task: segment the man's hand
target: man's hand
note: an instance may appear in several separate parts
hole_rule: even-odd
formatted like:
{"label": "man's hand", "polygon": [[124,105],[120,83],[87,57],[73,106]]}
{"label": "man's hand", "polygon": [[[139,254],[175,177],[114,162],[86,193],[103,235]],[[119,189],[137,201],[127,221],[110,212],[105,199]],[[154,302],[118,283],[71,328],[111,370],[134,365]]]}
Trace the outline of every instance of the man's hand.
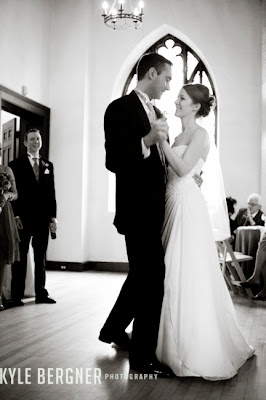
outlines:
{"label": "man's hand", "polygon": [[166,120],[163,116],[162,118],[158,119],[153,125],[148,135],[146,135],[143,139],[145,146],[148,148],[157,143],[168,139],[168,132],[169,128]]}
{"label": "man's hand", "polygon": [[20,217],[16,217],[15,220],[16,220],[16,224],[18,229],[23,229],[23,225],[21,220]]}
{"label": "man's hand", "polygon": [[52,216],[51,221],[49,225],[49,228],[51,232],[55,233],[57,229],[57,219],[53,217]]}
{"label": "man's hand", "polygon": [[202,182],[203,184],[203,180],[202,178],[199,174],[195,173],[193,177],[195,181],[199,188],[200,186],[201,188]]}

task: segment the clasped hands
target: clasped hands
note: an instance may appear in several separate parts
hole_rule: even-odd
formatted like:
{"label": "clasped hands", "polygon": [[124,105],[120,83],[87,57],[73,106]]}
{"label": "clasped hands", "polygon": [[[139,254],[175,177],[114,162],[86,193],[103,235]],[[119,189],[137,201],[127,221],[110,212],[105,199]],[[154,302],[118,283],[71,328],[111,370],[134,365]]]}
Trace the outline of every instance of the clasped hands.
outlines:
{"label": "clasped hands", "polygon": [[[163,116],[157,120],[156,121],[152,126],[152,127],[148,135],[146,135],[143,139],[146,146],[148,148],[152,145],[164,142],[165,141],[169,142],[169,127],[166,118]],[[202,186],[203,180],[201,176],[199,174],[195,173],[193,176],[194,179],[196,184],[200,187]]]}
{"label": "clasped hands", "polygon": [[153,145],[161,142],[165,140],[168,140],[168,135],[169,127],[167,121],[165,117],[161,117],[154,122],[150,131],[143,139],[146,147],[149,148]]}
{"label": "clasped hands", "polygon": [[247,218],[248,218],[251,225],[255,225],[255,223],[251,214],[249,207],[247,209]]}

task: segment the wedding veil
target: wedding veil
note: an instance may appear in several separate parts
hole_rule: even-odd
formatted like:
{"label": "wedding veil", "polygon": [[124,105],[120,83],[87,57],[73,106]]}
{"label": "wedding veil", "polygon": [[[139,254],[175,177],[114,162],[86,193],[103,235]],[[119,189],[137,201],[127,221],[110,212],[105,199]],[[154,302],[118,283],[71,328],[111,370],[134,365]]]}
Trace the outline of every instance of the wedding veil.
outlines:
{"label": "wedding veil", "polygon": [[202,176],[203,182],[201,188],[203,194],[206,200],[210,216],[215,241],[221,241],[230,237],[231,236],[227,206],[222,172],[221,169],[218,152],[215,144],[213,135],[209,134],[210,138],[210,150],[206,161],[202,169]]}

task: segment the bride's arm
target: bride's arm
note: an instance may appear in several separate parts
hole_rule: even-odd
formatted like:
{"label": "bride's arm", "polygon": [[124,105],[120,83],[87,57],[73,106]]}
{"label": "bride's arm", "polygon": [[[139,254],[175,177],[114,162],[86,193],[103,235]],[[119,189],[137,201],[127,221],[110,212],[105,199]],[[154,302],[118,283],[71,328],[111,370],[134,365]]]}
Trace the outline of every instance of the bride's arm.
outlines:
{"label": "bride's arm", "polygon": [[207,143],[208,135],[206,131],[202,128],[198,128],[192,138],[183,156],[183,157],[178,156],[174,150],[170,146],[167,141],[161,142],[161,146],[167,160],[169,164],[176,174],[181,177],[186,175],[190,172],[197,162],[202,155],[204,150]]}

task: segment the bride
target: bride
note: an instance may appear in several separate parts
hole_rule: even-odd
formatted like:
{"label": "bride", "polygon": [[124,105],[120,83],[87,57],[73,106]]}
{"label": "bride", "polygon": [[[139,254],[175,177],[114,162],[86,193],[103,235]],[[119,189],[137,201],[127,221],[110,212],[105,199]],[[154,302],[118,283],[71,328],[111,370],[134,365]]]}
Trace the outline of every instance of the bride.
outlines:
{"label": "bride", "polygon": [[208,133],[195,122],[198,117],[208,115],[214,99],[209,93],[208,88],[200,84],[188,84],[183,86],[176,102],[176,114],[182,121],[182,132],[176,139],[171,148],[166,140],[160,143],[169,165],[168,170],[168,180],[166,192],[166,210],[162,238],[165,251],[166,273],[164,287],[164,294],[156,354],[160,361],[171,368],[176,376],[199,376],[209,380],[229,379],[235,375],[244,362],[254,354],[254,350],[246,341],[239,328],[231,298],[220,269],[212,226],[206,200],[193,178],[194,172],[199,173],[208,156],[210,145]]}

